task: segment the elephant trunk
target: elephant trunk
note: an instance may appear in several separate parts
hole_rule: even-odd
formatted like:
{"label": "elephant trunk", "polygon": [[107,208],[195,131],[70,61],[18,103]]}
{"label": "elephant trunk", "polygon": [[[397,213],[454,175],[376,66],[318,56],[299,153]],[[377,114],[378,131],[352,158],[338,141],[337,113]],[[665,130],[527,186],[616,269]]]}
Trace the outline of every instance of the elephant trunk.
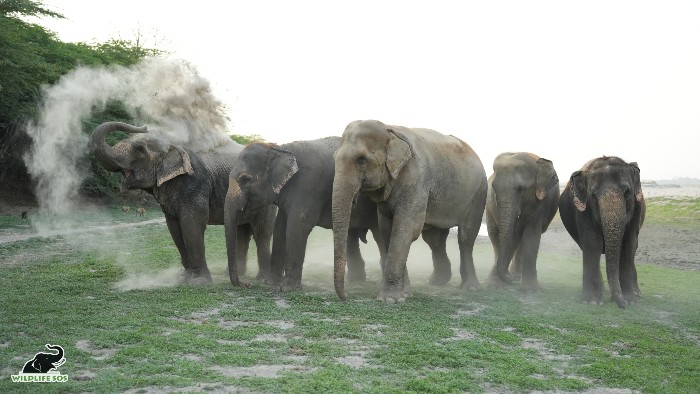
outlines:
{"label": "elephant trunk", "polygon": [[619,192],[608,189],[600,194],[598,201],[600,212],[600,219],[603,232],[606,263],[606,270],[608,282],[612,295],[613,299],[620,308],[624,308],[626,303],[623,297],[620,284],[619,271],[622,244],[626,222],[626,216],[625,201],[623,197]]}
{"label": "elephant trunk", "polygon": [[513,284],[513,279],[509,272],[509,266],[515,252],[515,226],[519,212],[515,204],[511,204],[499,202],[498,221],[499,235],[498,254],[496,264],[497,273],[499,278],[504,282],[508,284]]}
{"label": "elephant trunk", "polygon": [[354,197],[359,190],[360,184],[336,171],[333,185],[332,204],[333,231],[334,243],[334,284],[336,292],[339,298],[344,301],[346,298],[344,287],[345,273],[347,262],[347,248],[350,217]]}
{"label": "elephant trunk", "polygon": [[240,283],[237,268],[237,260],[238,216],[245,206],[245,199],[236,180],[230,180],[228,192],[225,199],[224,218],[225,233],[227,253],[229,277],[231,282],[234,286],[240,286]]}
{"label": "elephant trunk", "polygon": [[147,132],[146,126],[138,127],[126,123],[118,122],[105,122],[96,127],[91,136],[90,143],[90,149],[105,169],[111,172],[117,172],[122,169],[117,162],[118,155],[114,148],[108,145],[105,140],[107,135],[112,132],[120,130],[132,133],[143,133]]}
{"label": "elephant trunk", "polygon": [[60,346],[47,344],[45,345],[47,349],[59,351],[58,352],[57,354],[46,358],[47,362],[52,363],[56,363],[62,359],[63,359],[64,355],[64,351],[62,347]]}

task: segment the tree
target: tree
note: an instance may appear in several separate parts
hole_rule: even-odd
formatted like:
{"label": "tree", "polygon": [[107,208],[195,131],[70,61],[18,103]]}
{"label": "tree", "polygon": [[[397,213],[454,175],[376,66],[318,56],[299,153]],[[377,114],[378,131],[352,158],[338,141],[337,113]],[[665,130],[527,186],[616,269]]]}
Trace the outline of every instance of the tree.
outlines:
{"label": "tree", "polygon": [[241,135],[233,134],[229,136],[232,140],[242,145],[247,145],[251,143],[258,142],[265,142],[265,140],[260,136],[256,134],[248,135]]}

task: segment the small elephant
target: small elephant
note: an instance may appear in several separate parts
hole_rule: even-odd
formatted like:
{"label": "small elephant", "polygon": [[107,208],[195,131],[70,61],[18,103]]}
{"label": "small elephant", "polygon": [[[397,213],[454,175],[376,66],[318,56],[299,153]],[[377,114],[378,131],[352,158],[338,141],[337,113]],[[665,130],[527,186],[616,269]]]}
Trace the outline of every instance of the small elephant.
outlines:
{"label": "small elephant", "polygon": [[493,164],[493,173],[488,179],[488,194],[485,208],[488,234],[494,248],[495,264],[490,276],[489,282],[497,286],[514,282],[512,275],[521,280],[521,290],[528,292],[533,292],[539,289],[537,277],[536,262],[541,236],[547,229],[557,211],[559,195],[559,179],[551,161],[526,152],[507,152],[497,156]]}
{"label": "small elephant", "polygon": [[[344,282],[345,266],[347,262],[346,247],[352,203],[358,191],[377,203],[380,245],[385,248],[386,261],[383,265],[383,286],[378,298],[388,303],[403,302],[410,293],[410,287],[406,275],[406,262],[411,244],[422,234],[428,243],[445,240],[451,227],[457,226],[460,251],[461,288],[477,289],[479,284],[474,267],[472,253],[484,210],[487,193],[487,180],[484,168],[479,158],[469,145],[453,136],[444,135],[433,130],[390,126],[376,120],[361,120],[352,122],[345,128],[340,146],[335,155],[335,172],[332,201],[334,244],[334,286],[340,299],[345,300]],[[435,270],[434,275],[450,278],[450,262],[446,255],[434,260]]]}
{"label": "small elephant", "polygon": [[145,208],[141,207],[140,206],[137,210],[137,215],[140,217],[144,217],[145,213]]}
{"label": "small elephant", "polygon": [[46,344],[45,347],[50,350],[55,350],[59,352],[57,354],[40,352],[35,354],[35,356],[30,360],[26,362],[22,370],[22,373],[47,373],[51,370],[60,367],[65,361],[64,354],[64,350],[61,346]]}
{"label": "small elephant", "polygon": [[[204,232],[208,224],[224,225],[224,202],[228,186],[228,177],[234,161],[243,147],[231,141],[209,151],[198,152],[170,143],[162,138],[147,133],[146,127],[136,127],[122,122],[107,122],[98,126],[93,132],[91,138],[91,151],[107,171],[122,172],[122,190],[141,189],[151,194],[160,205],[165,217],[167,226],[180,255],[184,271],[184,280],[193,283],[211,282],[211,277],[205,257]],[[245,258],[251,233],[256,242],[259,268],[258,277],[265,277],[269,271],[270,245],[276,209],[272,206],[253,215],[241,217],[238,223],[241,229],[238,241],[241,254],[238,260],[242,266],[241,270],[245,269]],[[125,131],[136,135],[121,141],[114,146],[107,145],[105,138],[109,133],[118,130]]]}
{"label": "small elephant", "polygon": [[[283,289],[297,289],[301,287],[302,272],[308,236],[314,227],[332,228],[331,202],[334,172],[333,154],[340,143],[340,137],[329,137],[315,140],[299,141],[281,145],[262,143],[250,144],[240,153],[230,174],[228,196],[226,200],[226,221],[235,222],[237,215],[255,212],[271,204],[279,206],[274,228],[271,265],[271,282],[278,283],[284,278],[282,285]],[[364,196],[357,196],[351,217],[348,252],[350,256],[348,270],[351,279],[360,281],[366,279],[365,264],[360,252],[359,239],[364,239],[367,230],[377,232],[377,220],[376,205]],[[236,227],[226,226],[226,237],[230,245],[228,249],[229,267],[235,267],[235,251]]]}
{"label": "small elephant", "polygon": [[130,211],[130,207],[128,206],[122,206],[121,209],[123,213],[128,213]]}
{"label": "small elephant", "polygon": [[565,228],[583,252],[583,292],[582,299],[583,303],[602,304],[603,283],[600,268],[601,254],[605,254],[607,277],[613,300],[621,309],[635,302],[640,295],[637,279],[637,273],[634,260],[638,244],[638,235],[644,220],[646,207],[640,180],[640,170],[636,162],[628,163],[618,157],[604,156],[589,161],[580,170],[573,173],[559,199],[559,213]]}

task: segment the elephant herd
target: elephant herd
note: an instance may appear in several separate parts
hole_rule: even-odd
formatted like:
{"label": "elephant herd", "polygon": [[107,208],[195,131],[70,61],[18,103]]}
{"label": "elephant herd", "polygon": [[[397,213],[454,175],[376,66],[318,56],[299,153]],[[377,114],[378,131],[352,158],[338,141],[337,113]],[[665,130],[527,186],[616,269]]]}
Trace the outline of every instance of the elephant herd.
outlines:
{"label": "elephant herd", "polygon": [[[141,189],[151,193],[160,205],[184,268],[182,280],[191,284],[212,282],[204,251],[204,231],[208,224],[225,225],[229,280],[235,285],[240,285],[239,275],[246,270],[246,258],[251,237],[255,240],[259,265],[258,278],[286,289],[300,289],[308,235],[316,225],[333,230],[335,290],[340,299],[345,300],[345,268],[351,281],[367,278],[359,246],[370,232],[378,245],[383,278],[378,298],[388,303],[404,302],[411,292],[406,263],[411,243],[421,235],[432,251],[434,270],[429,283],[442,286],[452,278],[451,264],[445,248],[450,228],[457,227],[460,262],[461,287],[472,291],[481,287],[474,268],[473,248],[483,217],[494,249],[495,263],[487,283],[494,286],[506,286],[518,281],[523,292],[538,291],[536,261],[541,237],[559,210],[563,224],[583,252],[583,303],[602,304],[604,290],[599,258],[605,253],[607,278],[613,299],[621,309],[635,302],[640,295],[634,258],[645,209],[637,163],[606,156],[591,160],[572,175],[560,196],[559,181],[552,162],[531,153],[502,153],[494,159],[492,176],[488,177],[478,156],[466,142],[433,130],[386,125],[376,120],[351,121],[341,136],[285,144],[253,143],[244,147],[232,142],[204,152],[196,152],[147,133],[146,128],[118,122],[104,122],[93,131],[89,145],[97,160],[109,171],[122,172],[122,190]],[[106,136],[115,130],[135,134],[111,146],[106,143]]]}

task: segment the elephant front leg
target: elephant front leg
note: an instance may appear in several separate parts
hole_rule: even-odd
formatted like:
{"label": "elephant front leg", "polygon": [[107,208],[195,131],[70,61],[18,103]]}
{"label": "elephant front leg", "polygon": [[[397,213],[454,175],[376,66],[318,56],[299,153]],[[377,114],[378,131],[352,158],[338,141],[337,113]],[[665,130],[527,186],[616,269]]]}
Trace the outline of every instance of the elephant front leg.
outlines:
{"label": "elephant front leg", "polygon": [[584,304],[603,305],[603,285],[602,276],[600,268],[601,249],[596,249],[592,250],[586,249],[583,252],[583,288],[582,301]]}
{"label": "elephant front leg", "polygon": [[524,231],[516,253],[515,260],[518,263],[522,276],[520,289],[527,293],[536,292],[541,289],[537,277],[537,272],[536,263],[541,237],[541,223],[535,223],[527,226]]}
{"label": "elephant front leg", "polygon": [[470,225],[458,226],[458,241],[460,253],[460,273],[462,281],[460,287],[463,289],[474,291],[480,289],[480,285],[475,270],[473,258],[473,250],[475,241],[478,234],[479,225]]}
{"label": "elephant front leg", "polygon": [[287,222],[286,235],[286,253],[285,276],[282,288],[284,290],[298,290],[302,288],[302,278],[303,266],[308,238],[313,226],[305,222],[297,220],[290,220]]}
{"label": "elephant front leg", "polygon": [[252,223],[252,228],[253,238],[255,239],[258,263],[258,270],[257,279],[267,282],[271,275],[271,241],[274,230],[274,222],[275,212],[274,207],[268,207],[263,214],[259,214]]}
{"label": "elephant front leg", "polygon": [[421,214],[396,214],[393,221],[385,216],[380,214],[380,231],[390,231],[388,248],[385,265],[383,271],[383,286],[377,299],[389,303],[402,303],[410,294],[410,282],[408,281],[406,263],[411,244],[419,237],[424,223],[425,211]]}
{"label": "elephant front leg", "polygon": [[277,216],[274,225],[272,244],[272,250],[270,262],[270,266],[269,283],[273,285],[280,285],[283,279],[286,262],[286,216],[280,212]]}
{"label": "elephant front leg", "polygon": [[365,262],[360,251],[360,247],[359,243],[360,239],[360,231],[365,231],[361,229],[350,229],[348,232],[347,254],[348,258],[347,270],[348,268],[348,280],[352,282],[362,282],[366,280],[366,275]]}
{"label": "elephant front leg", "polygon": [[185,242],[183,237],[178,218],[167,215],[165,217],[168,229],[180,255],[182,265],[184,269],[180,279],[181,282],[188,282],[192,275],[185,246]]}
{"label": "elephant front leg", "polygon": [[208,218],[208,212],[200,213],[187,213],[181,217],[179,221],[187,257],[189,264],[188,270],[192,273],[187,283],[196,284],[212,283],[212,279],[205,258],[204,232],[206,228],[206,218]]}
{"label": "elephant front leg", "polygon": [[623,242],[620,259],[620,283],[623,296],[627,303],[631,305],[636,303],[641,295],[638,285],[636,268],[634,259],[636,254],[637,244],[637,236],[626,236]]}

